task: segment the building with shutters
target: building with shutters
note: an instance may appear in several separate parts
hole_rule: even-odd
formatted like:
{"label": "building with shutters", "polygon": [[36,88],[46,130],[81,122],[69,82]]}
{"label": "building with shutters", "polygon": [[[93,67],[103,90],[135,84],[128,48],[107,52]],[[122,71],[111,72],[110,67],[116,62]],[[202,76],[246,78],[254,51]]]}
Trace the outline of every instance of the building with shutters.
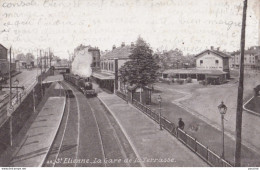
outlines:
{"label": "building with shutters", "polygon": [[162,78],[167,78],[172,77],[176,79],[186,79],[189,77],[192,79],[199,81],[205,80],[206,81],[210,84],[221,84],[225,82],[230,77],[229,62],[231,56],[225,53],[220,51],[219,48],[215,49],[212,45],[211,49],[209,49],[205,50],[198,54],[194,56],[196,60],[196,68],[194,69],[177,69],[165,70],[162,74]]}

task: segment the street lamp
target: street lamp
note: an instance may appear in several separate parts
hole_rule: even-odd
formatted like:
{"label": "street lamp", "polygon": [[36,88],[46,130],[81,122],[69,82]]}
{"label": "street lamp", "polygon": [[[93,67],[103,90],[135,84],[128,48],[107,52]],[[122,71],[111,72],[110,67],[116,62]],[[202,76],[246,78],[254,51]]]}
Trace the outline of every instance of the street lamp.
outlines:
{"label": "street lamp", "polygon": [[14,82],[14,83],[16,86],[16,90],[17,100],[17,104],[19,99],[18,96],[18,90],[19,80],[17,78]]}
{"label": "street lamp", "polygon": [[161,105],[162,99],[160,95],[159,94],[157,99],[159,103],[159,122],[160,130],[163,130],[161,122]]}
{"label": "street lamp", "polygon": [[222,130],[222,142],[223,144],[222,157],[224,160],[224,115],[226,114],[227,108],[223,101],[222,101],[220,105],[218,107],[219,111],[221,115]]}

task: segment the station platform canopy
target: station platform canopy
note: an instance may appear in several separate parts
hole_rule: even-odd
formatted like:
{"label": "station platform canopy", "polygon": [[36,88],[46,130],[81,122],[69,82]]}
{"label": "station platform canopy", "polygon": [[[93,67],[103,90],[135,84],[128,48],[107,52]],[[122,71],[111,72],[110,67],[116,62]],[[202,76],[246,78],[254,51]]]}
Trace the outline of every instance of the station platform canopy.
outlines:
{"label": "station platform canopy", "polygon": [[94,77],[101,80],[114,80],[115,78],[116,77],[112,74],[110,74],[99,72],[93,72],[92,75]]}
{"label": "station platform canopy", "polygon": [[64,79],[62,75],[56,75],[54,76],[49,76],[45,79],[42,81],[42,84],[50,83],[55,82],[59,82],[64,80]]}
{"label": "station platform canopy", "polygon": [[221,70],[217,70],[203,69],[205,70],[201,69],[170,69],[168,70],[163,71],[163,74],[201,74],[216,75],[221,75],[226,74],[228,73]]}

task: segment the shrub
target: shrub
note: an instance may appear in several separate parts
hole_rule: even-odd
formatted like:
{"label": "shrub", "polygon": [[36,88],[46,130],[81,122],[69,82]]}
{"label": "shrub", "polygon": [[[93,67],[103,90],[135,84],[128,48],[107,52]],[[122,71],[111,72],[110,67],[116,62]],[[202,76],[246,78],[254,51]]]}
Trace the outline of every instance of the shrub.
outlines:
{"label": "shrub", "polygon": [[189,76],[186,80],[187,83],[191,83],[192,81],[192,80]]}
{"label": "shrub", "polygon": [[206,80],[203,80],[202,83],[202,85],[207,85],[208,84]]}
{"label": "shrub", "polygon": [[176,82],[179,84],[183,84],[184,82],[185,81],[181,79],[177,79]]}
{"label": "shrub", "polygon": [[165,78],[159,78],[159,81],[165,83],[170,84],[171,82],[172,81],[168,78],[163,79]]}

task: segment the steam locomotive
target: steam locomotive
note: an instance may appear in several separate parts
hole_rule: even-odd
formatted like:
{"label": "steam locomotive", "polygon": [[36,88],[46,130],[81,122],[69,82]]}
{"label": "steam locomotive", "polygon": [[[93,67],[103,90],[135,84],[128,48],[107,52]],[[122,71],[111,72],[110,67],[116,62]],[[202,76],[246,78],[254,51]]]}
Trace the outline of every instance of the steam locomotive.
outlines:
{"label": "steam locomotive", "polygon": [[69,74],[63,74],[65,80],[71,83],[79,89],[77,90],[79,90],[87,97],[93,97],[97,96],[97,94],[93,88],[93,86],[89,77],[85,78],[83,78],[77,75]]}

